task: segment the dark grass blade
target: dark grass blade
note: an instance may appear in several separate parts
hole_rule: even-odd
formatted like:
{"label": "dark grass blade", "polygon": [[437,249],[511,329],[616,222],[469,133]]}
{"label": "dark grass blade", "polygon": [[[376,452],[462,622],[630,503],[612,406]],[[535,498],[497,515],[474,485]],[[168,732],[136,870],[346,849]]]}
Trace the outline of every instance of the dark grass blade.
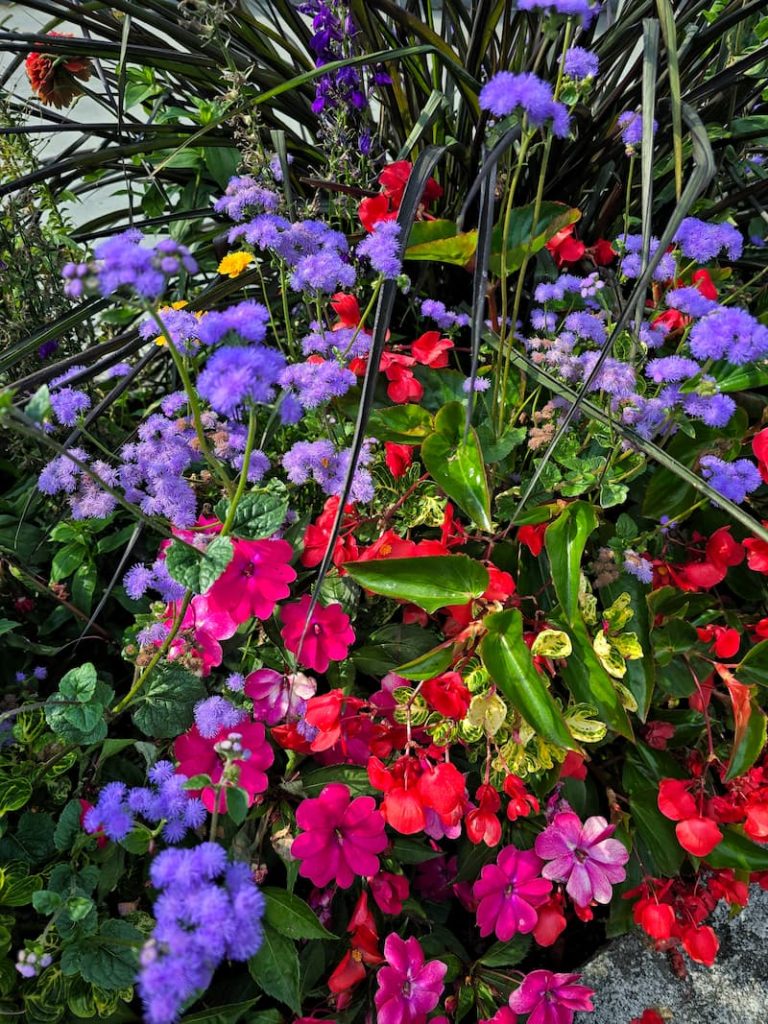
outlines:
{"label": "dark grass blade", "polygon": [[457,228],[461,230],[468,210],[480,191],[484,181],[491,173],[496,174],[497,166],[501,158],[520,137],[521,133],[520,125],[515,125],[506,132],[487,156],[467,195],[457,219]]}
{"label": "dark grass blade", "polygon": [[682,110],[684,119],[690,131],[693,144],[694,168],[679,202],[675,206],[655,252],[650,258],[645,269],[637,280],[630,296],[592,370],[582,384],[573,403],[566,412],[556,432],[525,489],[510,520],[513,524],[522,512],[529,498],[534,492],[544,470],[562,438],[569,429],[592,384],[597,377],[610,354],[615,342],[628,323],[632,313],[637,307],[639,298],[644,297],[652,277],[675,233],[697,197],[703,192],[715,173],[714,158],[705,128],[698,116],[687,104],[683,104]]}
{"label": "dark grass blade", "polygon": [[[641,170],[641,218],[643,242],[642,247],[642,270],[646,267],[649,259],[653,213],[653,191],[654,135],[653,126],[656,104],[656,84],[658,73],[659,35],[659,22],[652,19],[645,19],[643,23],[643,80]],[[640,323],[645,295],[644,290],[638,297],[635,312],[636,325]]]}
{"label": "dark grass blade", "polygon": [[470,378],[464,435],[465,444],[470,429],[474,407],[475,394],[474,387],[477,376],[480,346],[484,322],[489,262],[495,210],[496,163],[488,174],[483,176],[480,193],[478,224],[478,241],[476,250],[472,292],[471,361]]}

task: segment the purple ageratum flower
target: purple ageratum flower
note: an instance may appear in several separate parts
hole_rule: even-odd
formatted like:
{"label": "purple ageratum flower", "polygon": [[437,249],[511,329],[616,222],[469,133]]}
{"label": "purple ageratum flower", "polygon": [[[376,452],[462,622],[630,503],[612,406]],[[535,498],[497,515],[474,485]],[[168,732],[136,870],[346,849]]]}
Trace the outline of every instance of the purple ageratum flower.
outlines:
{"label": "purple ageratum flower", "polygon": [[259,343],[265,341],[270,315],[265,305],[251,300],[246,300],[220,311],[208,312],[196,323],[197,336],[203,344],[214,345],[221,341],[227,334],[231,333],[250,342]]}
{"label": "purple ageratum flower", "polygon": [[531,312],[531,326],[536,330],[550,332],[554,331],[557,323],[557,317],[555,313],[546,311],[542,309],[533,309]]}
{"label": "purple ageratum flower", "polygon": [[224,728],[234,728],[245,716],[245,712],[241,709],[234,706],[231,702],[220,696],[213,696],[196,703],[194,710],[194,720],[200,734],[206,738],[214,737]]}
{"label": "purple ageratum flower", "polygon": [[246,402],[261,403],[272,403],[275,398],[277,381],[285,365],[284,356],[276,350],[263,348],[225,347],[216,351],[208,360],[204,369],[198,377],[197,386],[199,393],[217,413],[229,417],[234,416]]}
{"label": "purple ageratum flower", "polygon": [[569,314],[565,319],[564,325],[567,330],[574,333],[578,337],[589,340],[601,347],[605,344],[607,337],[606,329],[601,318],[591,313],[578,311]]}
{"label": "purple ageratum flower", "polygon": [[[628,363],[609,357],[604,362],[598,373],[589,385],[589,392],[602,391],[618,399],[626,399],[633,396],[637,384],[634,368]],[[588,351],[575,358],[575,362],[584,381],[590,378],[599,357],[599,353],[595,351]]]}
{"label": "purple ageratum flower", "polygon": [[585,279],[575,275],[561,274],[556,281],[551,283],[543,282],[536,286],[534,296],[537,302],[558,301],[563,300],[566,294],[580,292]]}
{"label": "purple ageratum flower", "polygon": [[500,941],[509,942],[516,933],[526,934],[532,932],[538,921],[537,908],[545,903],[552,888],[552,882],[542,877],[543,862],[535,852],[519,850],[511,844],[500,851],[496,864],[488,864],[482,870],[480,877],[473,885],[473,897],[478,900],[477,921],[481,936],[487,936],[494,932]]}
{"label": "purple ageratum flower", "polygon": [[[625,145],[626,149],[628,155],[632,155],[637,147],[642,144],[643,126],[643,117],[641,112],[630,111],[626,111],[619,116],[617,123],[621,130],[621,138]],[[655,134],[658,129],[658,122],[654,119],[652,123],[652,134]]]}
{"label": "purple ageratum flower", "polygon": [[103,787],[100,793],[96,804],[87,810],[83,819],[83,826],[88,833],[94,833],[100,830],[111,840],[118,842],[126,837],[133,827],[134,819],[127,805],[127,788],[123,782],[112,782]]}
{"label": "purple ageratum flower", "polygon": [[768,353],[768,328],[760,323],[744,309],[719,306],[695,324],[691,330],[688,340],[689,347],[693,355],[699,359],[726,359],[732,364],[741,365],[765,358]]}
{"label": "purple ageratum flower", "polygon": [[98,289],[103,296],[110,296],[122,288],[132,289],[142,297],[150,300],[157,299],[165,289],[168,278],[184,271],[191,274],[197,273],[197,264],[186,247],[170,239],[163,240],[148,248],[143,245],[144,237],[137,229],[130,229],[102,242],[93,252],[99,263],[97,269]]}
{"label": "purple ageratum flower", "polygon": [[706,298],[697,287],[688,286],[668,290],[665,296],[665,302],[668,308],[674,309],[693,317],[700,317],[719,307],[714,300]]}
{"label": "purple ageratum flower", "polygon": [[49,397],[52,410],[57,421],[64,426],[71,427],[75,425],[80,414],[91,407],[91,399],[85,392],[69,387],[65,387],[51,392]]}
{"label": "purple ageratum flower", "polygon": [[[338,495],[342,489],[349,461],[351,449],[337,452],[332,442],[323,438],[314,442],[298,441],[283,455],[282,464],[290,481],[295,484],[303,484],[313,478],[329,496]],[[364,468],[372,457],[371,446],[373,442],[369,440],[363,447],[353,481],[350,498],[352,502],[369,502],[373,495],[373,486],[370,473]]]}
{"label": "purple ageratum flower", "polygon": [[700,364],[690,358],[675,355],[671,356],[651,359],[647,364],[644,371],[646,376],[656,383],[668,383],[686,380],[697,375],[701,369]]}
{"label": "purple ageratum flower", "polygon": [[626,549],[623,565],[624,570],[642,583],[647,584],[652,583],[653,577],[653,566],[651,562],[640,555],[632,549]]}
{"label": "purple ageratum flower", "polygon": [[444,988],[444,979],[448,965],[438,960],[425,962],[424,951],[415,936],[405,939],[392,932],[386,939],[384,945],[384,955],[387,962],[379,971],[377,977],[378,987],[374,998],[378,1024],[425,1024],[428,1015],[438,1004]]}
{"label": "purple ageratum flower", "polygon": [[736,410],[736,403],[729,395],[716,394],[685,394],[681,396],[682,405],[685,412],[694,418],[699,419],[708,426],[715,427],[724,427],[729,423]]}
{"label": "purple ageratum flower", "polygon": [[[219,197],[214,203],[214,212],[226,214],[232,221],[241,222],[258,213],[277,210],[281,198],[277,193],[263,187],[253,178],[249,176],[236,176],[230,179],[223,196]],[[280,180],[275,175],[273,170],[274,180]],[[279,159],[276,166],[280,169]]]}
{"label": "purple ageratum flower", "polygon": [[308,362],[288,366],[281,374],[278,381],[283,388],[294,390],[296,397],[304,409],[315,408],[325,402],[337,397],[343,397],[358,381],[353,373],[332,360],[320,363]]}
{"label": "purple ageratum flower", "polygon": [[[639,277],[642,269],[642,252],[643,244],[641,235],[627,235],[617,239],[618,245],[623,245],[627,254],[622,258],[620,269],[624,276],[631,279]],[[672,253],[664,253],[653,275],[654,280],[663,282],[675,276],[676,270],[675,258]],[[659,240],[653,236],[650,241],[649,258],[655,254],[659,244]]]}
{"label": "purple ageratum flower", "polygon": [[700,460],[701,475],[716,490],[726,498],[739,505],[745,500],[747,495],[758,489],[762,481],[757,465],[746,459],[738,459],[732,462],[726,462],[714,456],[703,456]]}
{"label": "purple ageratum flower", "polygon": [[163,851],[155,857],[150,870],[151,882],[161,893],[153,909],[156,922],[152,936],[141,951],[138,988],[144,1007],[144,1019],[150,1024],[175,1024],[185,1003],[196,993],[207,988],[216,969],[224,959],[243,961],[256,954],[263,940],[261,922],[264,912],[264,900],[245,863],[228,863],[225,851],[216,843],[204,843],[192,849]]}
{"label": "purple ageratum flower", "polygon": [[572,46],[566,52],[563,64],[566,75],[580,81],[589,78],[597,77],[599,70],[599,58],[596,54],[580,46]]}
{"label": "purple ageratum flower", "polygon": [[[51,495],[63,492],[67,494],[71,514],[74,519],[103,518],[111,514],[117,505],[116,499],[109,493],[100,487],[99,483],[77,465],[65,454],[51,461],[43,470],[38,479],[38,488],[42,493]],[[118,483],[118,473],[102,460],[95,460],[91,466],[92,471],[111,488]],[[90,458],[82,449],[74,448],[69,450],[73,456],[86,463]]]}
{"label": "purple ageratum flower", "polygon": [[358,258],[363,257],[367,258],[373,269],[377,271],[387,279],[393,279],[399,276],[402,271],[399,240],[401,228],[397,221],[380,221],[374,226],[374,230],[364,239],[359,243],[356,250]]}
{"label": "purple ageratum flower", "polygon": [[478,394],[489,390],[491,383],[487,377],[476,377],[473,382],[471,378],[466,378],[462,383],[462,389],[465,394],[469,394],[471,389]]}
{"label": "purple ageratum flower", "polygon": [[[192,313],[184,309],[175,309],[171,307],[164,307],[159,310],[159,316],[166,330],[162,335],[162,339],[170,340],[174,347],[184,354],[190,354],[196,347],[193,343],[198,340],[198,330],[200,322]],[[139,333],[146,340],[161,339],[161,335],[155,319],[148,318],[139,325]]]}
{"label": "purple ageratum flower", "polygon": [[688,217],[683,220],[674,237],[674,241],[678,244],[684,256],[704,264],[716,258],[723,249],[731,260],[739,259],[743,250],[743,237],[736,227],[726,222],[720,223],[709,223],[694,217]]}
{"label": "purple ageratum flower", "polygon": [[559,14],[563,16],[577,16],[581,18],[582,24],[586,29],[599,11],[601,6],[599,0],[594,4],[590,4],[589,0],[517,0],[517,9],[523,11],[539,10],[554,14]]}
{"label": "purple ageratum flower", "polygon": [[426,299],[421,303],[421,314],[425,317],[434,321],[441,330],[448,330],[453,327],[463,327],[468,326],[470,322],[470,318],[468,314],[456,313],[447,309],[444,303],[438,300]]}
{"label": "purple ageratum flower", "polygon": [[480,92],[479,101],[481,109],[487,110],[497,117],[504,117],[516,111],[523,113],[534,127],[543,127],[547,122],[551,122],[553,134],[559,137],[568,137],[570,122],[566,106],[554,99],[551,86],[531,73],[516,74],[502,70],[489,80]]}
{"label": "purple ageratum flower", "polygon": [[350,288],[354,286],[356,278],[355,270],[336,249],[328,246],[315,253],[304,256],[297,262],[290,280],[291,286],[296,291],[332,292],[341,288]]}
{"label": "purple ageratum flower", "polygon": [[316,680],[299,672],[287,674],[264,668],[249,674],[245,681],[244,692],[253,701],[253,716],[258,721],[273,725],[287,718],[294,719],[303,713],[307,701],[315,694],[317,687]]}
{"label": "purple ageratum flower", "polygon": [[581,976],[577,974],[554,973],[547,970],[536,970],[527,975],[520,986],[509,999],[509,1006],[516,1013],[530,1014],[527,1024],[572,1024],[576,1012],[591,1012],[594,1008],[591,998],[595,991],[578,983]]}
{"label": "purple ageratum flower", "polygon": [[629,858],[629,852],[620,841],[610,838],[616,829],[601,816],[592,816],[582,823],[577,814],[566,812],[556,814],[549,826],[537,837],[534,848],[538,856],[550,862],[541,871],[545,878],[567,883],[566,890],[577,905],[584,908],[594,901],[608,905],[612,895],[612,886],[624,880],[626,873],[623,866]]}

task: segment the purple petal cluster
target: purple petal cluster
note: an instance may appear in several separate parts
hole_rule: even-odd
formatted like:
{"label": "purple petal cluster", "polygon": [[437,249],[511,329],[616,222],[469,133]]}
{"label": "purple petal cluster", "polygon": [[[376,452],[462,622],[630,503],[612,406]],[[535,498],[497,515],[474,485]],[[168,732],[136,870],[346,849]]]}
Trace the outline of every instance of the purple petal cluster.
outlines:
{"label": "purple petal cluster", "polygon": [[[83,470],[66,454],[55,458],[43,469],[38,479],[38,488],[43,494],[52,495],[63,492],[67,497],[73,519],[100,518],[108,516],[114,511],[117,503],[115,498],[101,487],[88,473]],[[103,460],[96,460],[89,464],[92,471],[111,487],[118,483],[118,473]],[[80,448],[73,448],[68,451],[83,463],[90,463],[89,455]]]}
{"label": "purple petal cluster", "polygon": [[357,379],[352,372],[334,361],[308,362],[294,364],[284,368],[277,382],[283,387],[293,393],[303,409],[315,408],[327,401],[344,395],[356,384]]}
{"label": "purple petal cluster", "polygon": [[[621,131],[621,138],[626,148],[628,155],[632,155],[637,147],[641,145],[643,132],[643,117],[641,112],[637,111],[626,111],[619,116],[617,123]],[[654,119],[652,123],[652,133],[655,134],[658,129],[658,122]]]}
{"label": "purple petal cluster", "polygon": [[358,244],[356,252],[358,257],[365,257],[376,271],[387,279],[394,279],[402,273],[402,267],[400,251],[400,224],[396,221],[380,221],[369,235]]}
{"label": "purple petal cluster", "polygon": [[269,725],[274,725],[286,719],[293,720],[304,714],[306,703],[316,693],[317,683],[315,679],[300,672],[289,674],[281,673],[267,667],[249,674],[244,684],[245,694],[253,701],[253,718]]}
{"label": "purple petal cluster", "polygon": [[[234,221],[239,223],[254,216],[259,213],[267,211],[273,212],[278,208],[280,201],[279,195],[275,192],[262,186],[252,176],[235,176],[229,181],[224,194],[213,203],[215,212],[224,214]],[[280,167],[278,159],[277,164],[278,171]]]}
{"label": "purple petal cluster", "polygon": [[726,498],[740,505],[748,495],[760,487],[762,481],[757,465],[746,459],[738,459],[732,462],[726,462],[715,456],[703,456],[700,460],[701,475],[716,490]]}
{"label": "purple petal cluster", "polygon": [[[313,442],[301,441],[297,442],[283,455],[282,464],[290,481],[295,484],[303,484],[313,478],[328,496],[335,496],[341,493],[349,464],[351,449],[337,451],[330,440],[321,439]],[[371,449],[374,442],[370,439],[364,444],[353,479],[350,500],[354,503],[366,503],[373,497],[374,489],[370,473],[365,467],[372,457]]]}
{"label": "purple petal cluster", "polygon": [[234,416],[247,403],[271,403],[275,400],[277,383],[286,361],[278,350],[259,347],[242,347],[228,346],[218,350],[210,356],[197,381],[198,392],[216,412],[226,416]]}
{"label": "purple petal cluster", "polygon": [[371,336],[364,331],[354,328],[347,328],[341,327],[334,330],[328,330],[314,321],[311,325],[312,332],[301,340],[302,351],[305,355],[318,354],[339,359],[365,358],[369,353],[371,341]]}
{"label": "purple petal cluster", "polygon": [[516,111],[525,115],[532,126],[539,127],[551,122],[553,134],[559,137],[568,137],[570,122],[566,106],[554,99],[551,86],[531,73],[516,74],[502,70],[489,80],[481,91],[479,99],[481,109],[487,110],[497,117],[504,117]]}
{"label": "purple petal cluster", "polygon": [[587,0],[517,0],[517,9],[523,11],[539,10],[554,14],[559,14],[563,16],[569,16],[580,17],[583,26],[587,28],[600,9],[600,1],[592,4]]}
{"label": "purple petal cluster", "polygon": [[377,1024],[421,1024],[426,1021],[428,1014],[437,1006],[443,991],[447,965],[439,960],[425,961],[425,953],[415,936],[405,940],[393,932],[386,939],[384,945],[385,965],[379,970],[377,978],[378,986],[374,999],[377,1011]]}
{"label": "purple petal cluster", "polygon": [[584,823],[574,812],[562,812],[555,815],[550,825],[537,837],[534,848],[537,855],[548,862],[541,872],[544,878],[566,883],[566,891],[578,906],[585,907],[594,901],[601,904],[609,904],[612,894],[612,886],[624,880],[626,873],[624,866],[629,858],[629,852],[621,842],[611,837],[616,829],[600,816],[589,817]]}
{"label": "purple petal cluster", "polygon": [[671,356],[655,358],[650,360],[645,367],[645,375],[651,380],[657,383],[663,383],[678,382],[695,376],[700,372],[701,366],[694,360],[682,356],[675,355]]}
{"label": "purple petal cluster", "polygon": [[[642,235],[626,235],[617,240],[618,244],[624,247],[626,254],[621,261],[620,268],[622,274],[626,277],[632,279],[640,276],[642,269],[642,254],[643,242]],[[653,275],[654,280],[663,282],[675,276],[676,270],[675,258],[672,253],[664,253]],[[649,258],[654,255],[658,248],[659,240],[653,236],[650,241]]]}
{"label": "purple petal cluster", "polygon": [[160,339],[171,342],[177,350],[186,355],[191,354],[195,349],[199,337],[198,330],[200,321],[189,311],[166,306],[157,311],[166,331],[161,334],[154,318],[147,318],[140,324],[139,331],[142,337],[146,340]]}
{"label": "purple petal cluster", "polygon": [[579,293],[585,279],[571,274],[561,274],[554,283],[543,282],[537,285],[534,292],[534,296],[537,302],[562,301],[568,293]]}
{"label": "purple petal cluster", "polygon": [[[155,300],[164,292],[169,278],[184,271],[192,275],[197,272],[197,264],[186,247],[171,239],[162,240],[152,246],[145,246],[143,233],[135,229],[129,229],[102,242],[95,248],[97,287],[102,295],[109,296],[124,288],[135,292],[144,299]],[[64,276],[71,279],[65,267]]]}
{"label": "purple petal cluster", "polygon": [[694,217],[688,217],[683,220],[674,237],[674,241],[678,244],[684,256],[704,264],[716,258],[724,250],[730,259],[734,260],[740,258],[743,248],[743,237],[736,227],[726,222],[720,223],[709,223]]}
{"label": "purple petal cluster", "polygon": [[726,359],[732,364],[741,365],[765,358],[768,353],[768,329],[743,309],[719,306],[694,324],[688,339],[689,349],[697,359]]}
{"label": "purple petal cluster", "polygon": [[168,849],[157,855],[150,869],[151,882],[160,892],[154,907],[156,922],[153,934],[141,951],[138,987],[148,1024],[174,1024],[185,1003],[198,991],[207,988],[217,967],[226,959],[244,961],[256,954],[263,941],[261,922],[265,910],[264,899],[245,863],[228,863],[225,849],[209,841],[191,849]]}
{"label": "purple petal cluster", "polygon": [[667,290],[665,297],[665,302],[668,308],[674,309],[693,317],[699,317],[705,315],[719,306],[715,301],[704,296],[697,287],[689,286]]}
{"label": "purple petal cluster", "polygon": [[260,343],[265,340],[270,317],[268,309],[262,304],[249,299],[222,310],[208,312],[197,323],[197,335],[202,343],[213,346],[230,334],[251,342]]}
{"label": "purple petal cluster", "polygon": [[597,77],[599,70],[599,58],[596,54],[580,46],[572,46],[566,52],[563,63],[565,73],[570,77],[579,81],[589,78]]}
{"label": "purple petal cluster", "polygon": [[245,712],[221,696],[212,696],[199,702],[195,705],[194,712],[195,723],[201,735],[206,738],[211,738],[215,736],[224,728],[233,728],[239,724],[245,716]]}
{"label": "purple petal cluster", "polygon": [[194,522],[197,503],[193,487],[183,476],[184,471],[200,458],[195,446],[195,432],[189,424],[182,420],[171,419],[159,414],[153,414],[138,428],[138,441],[125,444],[121,450],[122,462],[117,472],[127,500],[139,505],[146,514],[166,516],[175,526],[186,527]]}
{"label": "purple petal cluster", "polygon": [[449,330],[455,327],[465,327],[470,325],[470,315],[463,313],[456,313],[447,309],[444,303],[439,300],[427,299],[421,303],[421,315],[432,320],[442,330]]}

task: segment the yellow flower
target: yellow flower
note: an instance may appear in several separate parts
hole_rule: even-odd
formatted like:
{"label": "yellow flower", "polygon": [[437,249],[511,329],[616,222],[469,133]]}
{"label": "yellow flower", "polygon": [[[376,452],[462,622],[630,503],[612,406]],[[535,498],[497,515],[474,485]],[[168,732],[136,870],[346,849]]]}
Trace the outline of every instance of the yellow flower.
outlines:
{"label": "yellow flower", "polygon": [[239,251],[228,254],[223,258],[218,266],[218,272],[223,275],[227,275],[231,278],[236,278],[253,262],[254,258],[252,254],[244,251]]}

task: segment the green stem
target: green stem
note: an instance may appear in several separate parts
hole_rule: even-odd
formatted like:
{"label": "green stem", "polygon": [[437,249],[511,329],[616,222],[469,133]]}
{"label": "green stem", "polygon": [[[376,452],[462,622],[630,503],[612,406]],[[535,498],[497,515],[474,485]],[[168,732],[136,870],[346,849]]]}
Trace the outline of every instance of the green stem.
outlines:
{"label": "green stem", "polygon": [[129,705],[144,686],[159,661],[166,656],[181,627],[185,614],[188,609],[193,595],[191,590],[187,590],[176,615],[171,629],[165,640],[139,677],[133,684],[130,690],[112,710],[114,716],[121,714]]}
{"label": "green stem", "polygon": [[294,348],[294,340],[290,317],[290,312],[288,302],[288,296],[287,283],[285,271],[285,266],[281,263],[280,270],[280,279],[284,326],[290,354],[295,355]]}
{"label": "green stem", "polygon": [[255,408],[251,407],[249,414],[248,430],[243,458],[243,463],[236,489],[232,496],[225,520],[221,531],[220,536],[227,536],[231,531],[238,505],[243,495],[247,485],[248,471],[254,448],[257,423],[257,417]]}
{"label": "green stem", "polygon": [[365,309],[361,315],[359,322],[346,348],[342,353],[342,358],[346,358],[351,350],[366,321],[373,309],[379,294],[384,279],[381,275],[375,283],[371,297]]}

